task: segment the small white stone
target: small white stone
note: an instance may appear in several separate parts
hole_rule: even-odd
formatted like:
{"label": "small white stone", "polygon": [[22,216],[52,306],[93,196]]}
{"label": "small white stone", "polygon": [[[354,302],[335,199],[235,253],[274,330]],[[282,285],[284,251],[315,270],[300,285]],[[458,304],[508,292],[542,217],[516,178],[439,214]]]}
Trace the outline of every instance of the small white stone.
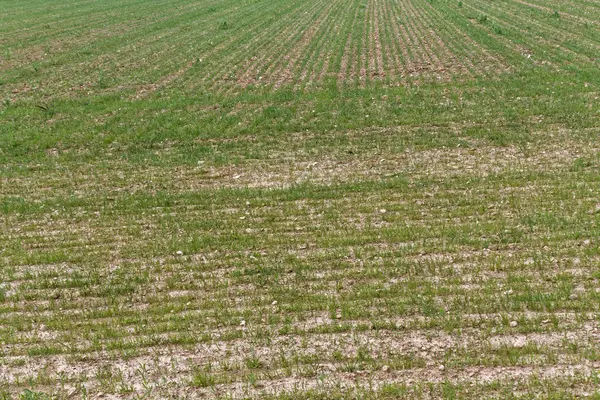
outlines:
{"label": "small white stone", "polygon": [[272,303],[273,306],[277,305],[278,303],[275,299]]}
{"label": "small white stone", "polygon": [[381,209],[378,211],[382,214],[384,214],[388,211],[385,209]]}
{"label": "small white stone", "polygon": [[510,322],[510,327],[517,327],[518,324],[516,320],[515,322],[514,320]]}
{"label": "small white stone", "polygon": [[183,255],[183,251],[179,250],[175,253],[180,256]]}
{"label": "small white stone", "polygon": [[246,321],[245,320],[241,320],[240,325],[240,326],[244,327],[242,326],[246,326]]}
{"label": "small white stone", "polygon": [[437,368],[441,371],[444,371],[445,370],[445,366],[443,365],[441,365]]}
{"label": "small white stone", "polygon": [[389,366],[387,365],[383,365],[381,369],[384,373],[385,372],[389,371]]}

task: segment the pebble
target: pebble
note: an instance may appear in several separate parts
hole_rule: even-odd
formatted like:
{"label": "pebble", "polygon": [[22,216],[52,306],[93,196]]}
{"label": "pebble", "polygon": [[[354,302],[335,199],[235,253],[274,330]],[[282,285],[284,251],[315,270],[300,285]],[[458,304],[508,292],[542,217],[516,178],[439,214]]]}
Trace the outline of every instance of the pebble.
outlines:
{"label": "pebble", "polygon": [[385,209],[381,209],[378,211],[382,214],[384,214],[388,211]]}
{"label": "pebble", "polygon": [[385,372],[389,371],[389,366],[387,365],[383,365],[381,369],[384,373]]}
{"label": "pebble", "polygon": [[516,320],[515,322],[514,320],[510,322],[510,327],[517,327],[518,324]]}
{"label": "pebble", "polygon": [[441,365],[437,368],[441,371],[444,371],[445,370],[445,366],[443,365]]}
{"label": "pebble", "polygon": [[184,254],[183,253],[181,250],[179,250],[175,253],[180,256]]}
{"label": "pebble", "polygon": [[275,299],[272,303],[273,306],[277,305],[278,303]]}
{"label": "pebble", "polygon": [[242,326],[246,326],[246,321],[245,320],[241,320],[240,325],[240,326],[244,327]]}

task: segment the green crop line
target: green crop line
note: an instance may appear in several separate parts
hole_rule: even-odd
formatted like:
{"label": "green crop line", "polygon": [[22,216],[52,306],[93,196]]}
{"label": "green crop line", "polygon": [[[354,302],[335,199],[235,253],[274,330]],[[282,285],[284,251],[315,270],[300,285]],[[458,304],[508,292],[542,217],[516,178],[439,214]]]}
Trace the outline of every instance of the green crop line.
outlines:
{"label": "green crop line", "polygon": [[599,264],[600,182],[600,3],[590,0],[205,0],[0,0],[0,399],[364,399],[599,398],[600,279]]}

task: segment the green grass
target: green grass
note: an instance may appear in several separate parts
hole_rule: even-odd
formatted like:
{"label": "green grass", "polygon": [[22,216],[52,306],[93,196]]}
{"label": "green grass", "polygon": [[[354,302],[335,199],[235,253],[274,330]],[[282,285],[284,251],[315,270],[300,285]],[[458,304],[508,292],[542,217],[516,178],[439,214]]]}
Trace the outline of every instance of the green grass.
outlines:
{"label": "green grass", "polygon": [[592,1],[317,0],[85,1],[6,0],[0,18],[0,399],[97,398],[102,394],[120,398],[390,399],[395,398],[597,398],[599,356],[596,337],[600,323],[598,258],[600,211],[600,74],[600,8]]}

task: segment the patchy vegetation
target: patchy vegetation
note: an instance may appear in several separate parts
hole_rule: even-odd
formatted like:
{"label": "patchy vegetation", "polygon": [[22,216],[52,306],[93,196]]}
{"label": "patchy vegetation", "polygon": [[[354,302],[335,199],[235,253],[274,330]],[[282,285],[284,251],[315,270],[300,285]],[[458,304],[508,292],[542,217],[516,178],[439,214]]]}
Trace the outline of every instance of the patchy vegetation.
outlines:
{"label": "patchy vegetation", "polygon": [[189,0],[23,1],[3,1],[0,27],[0,398],[264,398],[271,399],[412,398],[564,398],[598,396],[600,289],[599,281],[600,163],[600,9],[590,1],[376,0]]}

